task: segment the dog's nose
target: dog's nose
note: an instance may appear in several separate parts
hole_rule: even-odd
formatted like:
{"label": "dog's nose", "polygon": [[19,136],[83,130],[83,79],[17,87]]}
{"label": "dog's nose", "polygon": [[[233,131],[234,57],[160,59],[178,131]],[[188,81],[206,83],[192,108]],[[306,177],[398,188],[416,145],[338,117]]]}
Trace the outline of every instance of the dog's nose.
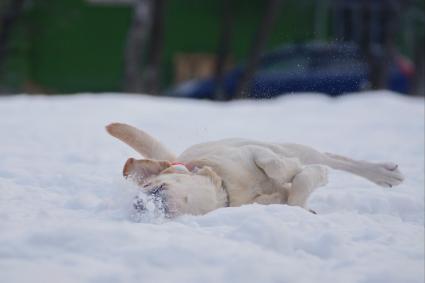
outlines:
{"label": "dog's nose", "polygon": [[143,214],[148,213],[167,215],[168,209],[166,202],[166,197],[164,193],[165,189],[166,189],[165,184],[161,184],[163,185],[157,186],[150,190],[140,194],[135,197],[133,201],[133,206],[134,210],[138,213],[142,213]]}
{"label": "dog's nose", "polygon": [[136,197],[133,202],[133,207],[136,211],[141,212],[147,211],[146,210],[146,206],[145,202],[142,198],[138,197]]}

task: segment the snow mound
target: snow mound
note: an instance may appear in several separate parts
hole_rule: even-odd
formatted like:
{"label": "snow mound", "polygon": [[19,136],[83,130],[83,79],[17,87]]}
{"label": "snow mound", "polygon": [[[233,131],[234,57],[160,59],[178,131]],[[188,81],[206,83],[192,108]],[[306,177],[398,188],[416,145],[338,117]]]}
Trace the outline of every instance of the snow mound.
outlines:
{"label": "snow mound", "polygon": [[[271,282],[418,283],[424,280],[424,100],[403,97],[387,92],[372,92],[333,99],[315,94],[291,95],[270,101],[240,101],[227,104],[118,94],[62,96],[58,97],[34,96],[0,97],[0,282]],[[321,150],[373,161],[393,161],[399,164],[407,179],[403,184],[391,189],[383,189],[353,175],[332,171],[327,186],[318,190],[311,199],[309,206],[320,214],[314,215],[300,208],[281,205],[247,205],[236,208],[223,208],[202,216],[183,216],[172,221],[160,217],[134,218],[132,207],[137,188],[121,178],[121,168],[128,157],[139,157],[131,149],[106,134],[103,126],[114,121],[125,122],[144,129],[162,141],[177,153],[194,143],[230,137],[250,138],[259,140],[303,143]]]}

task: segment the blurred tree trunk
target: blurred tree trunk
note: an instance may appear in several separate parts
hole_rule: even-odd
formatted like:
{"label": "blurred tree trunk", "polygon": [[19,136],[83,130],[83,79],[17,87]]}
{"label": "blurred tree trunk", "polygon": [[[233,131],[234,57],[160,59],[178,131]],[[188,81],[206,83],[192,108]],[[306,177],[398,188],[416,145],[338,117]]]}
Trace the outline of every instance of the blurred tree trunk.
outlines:
{"label": "blurred tree trunk", "polygon": [[383,53],[379,66],[380,72],[377,85],[379,89],[383,89],[388,87],[388,82],[390,74],[390,70],[391,62],[396,54],[396,35],[399,31],[400,23],[400,14],[402,10],[401,4],[399,0],[387,0],[381,2],[381,6],[382,20],[381,24],[382,26],[382,39]]}
{"label": "blurred tree trunk", "polygon": [[371,84],[371,89],[376,89],[378,84],[378,79],[377,75],[379,71],[377,64],[378,59],[377,57],[378,55],[372,47],[372,43],[370,31],[371,23],[371,3],[367,0],[362,0],[361,11],[361,18],[362,26],[361,24],[362,32],[361,30],[360,48],[362,53],[366,60],[368,66],[369,76],[369,80]]}
{"label": "blurred tree trunk", "polygon": [[228,58],[229,60],[229,54],[234,21],[233,18],[234,17],[233,13],[234,9],[233,5],[233,1],[229,0],[222,0],[221,3],[222,14],[220,26],[220,35],[216,57],[216,62],[214,76],[215,85],[214,96],[215,100],[223,101],[228,99],[226,93],[225,94],[224,75],[225,68]]}
{"label": "blurred tree trunk", "polygon": [[143,77],[144,91],[151,94],[158,94],[160,90],[161,66],[161,62],[163,51],[164,18],[166,2],[166,0],[153,0],[152,15],[153,13],[152,25],[150,33],[149,47],[147,57],[147,62],[145,67],[143,70]]}
{"label": "blurred tree trunk", "polygon": [[241,77],[239,81],[236,89],[235,98],[245,98],[249,96],[249,90],[252,79],[258,66],[260,62],[260,57],[266,46],[269,37],[276,19],[280,10],[281,0],[268,0],[266,4],[266,8],[260,23],[259,30],[258,28],[257,32],[254,37],[246,64]]}
{"label": "blurred tree trunk", "polygon": [[126,92],[139,93],[143,93],[143,80],[141,67],[143,56],[143,50],[146,45],[147,40],[151,26],[152,20],[151,15],[152,1],[148,0],[136,0],[134,4],[134,9],[132,21],[127,37],[127,41],[125,49],[124,60],[124,89]]}
{"label": "blurred tree trunk", "polygon": [[8,50],[8,45],[11,33],[13,28],[15,24],[22,12],[24,4],[24,0],[13,0],[6,2],[1,3],[0,8],[3,8],[0,11],[0,78],[2,77],[4,65],[7,56]]}
{"label": "blurred tree trunk", "polygon": [[[369,67],[369,78],[372,89],[383,89],[387,87],[391,59],[394,53],[395,45],[395,37],[399,24],[400,9],[401,9],[399,1],[393,0],[383,0],[380,2],[375,2],[379,9],[372,9],[373,3],[368,0],[363,0],[361,9],[362,17],[362,27],[360,47]],[[379,34],[372,38],[371,30],[376,30],[377,27],[380,30]],[[378,22],[372,22],[374,18],[378,20]],[[375,13],[379,10],[379,14]],[[377,26],[372,26],[374,24]]]}
{"label": "blurred tree trunk", "polygon": [[326,39],[328,23],[329,15],[328,16],[329,10],[329,0],[323,0],[319,1],[315,1],[315,5],[314,7],[315,11],[314,26],[314,35],[316,40],[318,40],[322,41]]}
{"label": "blurred tree trunk", "polygon": [[423,96],[425,95],[425,56],[424,52],[425,48],[425,40],[423,36],[417,35],[415,39],[414,54],[414,61],[416,65],[415,72],[413,80],[413,85],[412,92],[414,95]]}

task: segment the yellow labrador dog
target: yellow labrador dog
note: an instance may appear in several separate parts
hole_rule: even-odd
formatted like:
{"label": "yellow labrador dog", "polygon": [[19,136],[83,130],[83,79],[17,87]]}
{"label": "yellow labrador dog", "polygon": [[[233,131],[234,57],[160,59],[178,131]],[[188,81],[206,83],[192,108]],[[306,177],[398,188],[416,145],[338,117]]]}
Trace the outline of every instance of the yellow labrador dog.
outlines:
{"label": "yellow labrador dog", "polygon": [[[327,183],[327,168],[342,170],[363,177],[376,184],[385,187],[391,187],[399,184],[403,181],[403,177],[396,164],[390,162],[376,163],[353,160],[349,158],[329,153],[322,153],[304,145],[267,143],[241,139],[229,139],[199,144],[189,148],[177,157],[150,135],[132,126],[114,122],[106,127],[108,133],[127,144],[147,159],[136,160],[132,158],[128,159],[124,166],[123,174],[137,182],[148,196],[152,196],[169,218],[183,214],[201,215],[218,208],[254,203],[267,204],[286,204],[306,208],[308,198],[316,188],[323,186]],[[140,198],[134,205],[137,210],[142,211],[147,207],[145,202]]]}

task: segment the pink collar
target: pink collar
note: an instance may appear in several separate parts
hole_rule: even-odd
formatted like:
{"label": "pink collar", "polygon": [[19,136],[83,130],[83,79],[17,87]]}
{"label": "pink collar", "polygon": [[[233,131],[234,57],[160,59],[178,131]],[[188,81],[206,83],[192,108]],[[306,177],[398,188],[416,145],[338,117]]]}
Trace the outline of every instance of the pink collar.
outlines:
{"label": "pink collar", "polygon": [[184,163],[178,162],[173,162],[169,164],[172,166],[177,165],[181,165],[186,166]]}

